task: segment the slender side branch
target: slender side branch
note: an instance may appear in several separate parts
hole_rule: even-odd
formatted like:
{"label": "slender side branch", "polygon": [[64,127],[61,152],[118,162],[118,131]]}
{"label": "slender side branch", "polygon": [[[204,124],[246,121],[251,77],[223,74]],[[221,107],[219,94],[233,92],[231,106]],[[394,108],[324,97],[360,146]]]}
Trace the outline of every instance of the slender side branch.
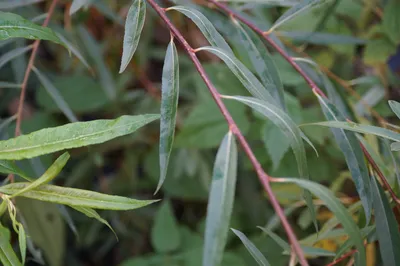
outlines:
{"label": "slender side branch", "polygon": [[[326,95],[318,86],[301,68],[295,61],[270,38],[269,34],[264,33],[261,29],[237,12],[231,9],[226,5],[214,0],[206,0],[213,4],[228,15],[235,18],[245,24],[254,31],[265,39],[285,60],[300,74],[307,83],[311,89],[315,90],[320,96],[324,98],[328,98]],[[389,185],[386,179],[362,143],[360,144],[367,159],[370,164],[378,174],[387,190],[388,190],[393,198],[396,202],[396,204],[400,206],[400,200],[395,194]]]}
{"label": "slender side branch", "polygon": [[189,56],[206,85],[228,124],[230,129],[236,137],[252,164],[261,182],[269,197],[273,207],[280,219],[295,253],[296,253],[300,262],[303,266],[308,265],[308,263],[297,239],[280,205],[271,188],[269,180],[270,177],[265,173],[260,164],[256,158],[244,136],[242,134],[222,100],[217,90],[211,82],[200,62],[195,53],[195,51],[188,43],[176,27],[174,26],[166,15],[165,10],[158,5],[154,0],[147,0],[160,17],[165,23],[167,27],[180,43],[185,51]]}

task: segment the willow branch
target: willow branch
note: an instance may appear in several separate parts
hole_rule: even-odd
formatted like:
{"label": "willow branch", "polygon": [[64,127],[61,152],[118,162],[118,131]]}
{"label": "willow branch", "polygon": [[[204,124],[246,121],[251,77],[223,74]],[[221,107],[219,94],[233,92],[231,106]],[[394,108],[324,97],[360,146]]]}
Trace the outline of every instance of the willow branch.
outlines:
{"label": "willow branch", "polygon": [[301,263],[304,266],[309,264],[306,259],[294,232],[293,231],[279,203],[272,190],[269,179],[270,178],[264,171],[255,156],[247,141],[241,132],[224,104],[220,95],[217,90],[211,82],[200,62],[195,51],[188,43],[179,31],[171,22],[167,16],[164,9],[159,6],[154,0],[148,0],[148,2],[164,22],[166,26],[182,46],[184,50],[188,55],[203,80],[221,112],[228,124],[230,129],[236,137],[239,143],[250,160],[262,184],[270,199],[271,204],[276,212],[281,221],[290,242]]}

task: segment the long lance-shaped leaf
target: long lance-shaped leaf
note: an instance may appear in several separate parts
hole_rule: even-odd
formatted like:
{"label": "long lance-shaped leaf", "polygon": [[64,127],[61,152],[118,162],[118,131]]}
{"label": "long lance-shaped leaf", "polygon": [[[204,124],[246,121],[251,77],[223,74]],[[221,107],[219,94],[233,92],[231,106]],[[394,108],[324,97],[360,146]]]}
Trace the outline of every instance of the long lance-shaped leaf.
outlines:
{"label": "long lance-shaped leaf", "polygon": [[344,44],[357,45],[365,44],[366,40],[349,35],[333,34],[321,32],[309,32],[295,31],[287,32],[279,31],[277,34],[280,36],[289,38],[295,41],[301,41],[313,44],[321,45]]}
{"label": "long lance-shaped leaf", "polygon": [[274,99],[268,91],[252,73],[248,70],[246,66],[239,61],[234,55],[226,52],[219,48],[211,47],[203,47],[196,49],[199,51],[207,51],[217,56],[222,60],[223,60],[228,67],[232,72],[240,81],[247,90],[255,97],[262,100],[274,105],[277,105]]}
{"label": "long lance-shaped leaf", "polygon": [[129,9],[126,21],[125,27],[125,31],[123,45],[123,51],[120,69],[119,73],[122,73],[126,68],[133,56],[138,45],[140,38],[141,33],[144,25],[146,12],[146,5],[144,0],[135,0]]}
{"label": "long lance-shaped leaf", "polygon": [[176,119],[178,105],[179,87],[179,69],[178,54],[173,40],[171,40],[166,53],[163,70],[162,79],[161,115],[160,122],[160,137],[159,152],[160,174],[159,182],[155,194],[160,189],[166,177],[170,156],[172,149],[174,138]]}
{"label": "long lance-shaped leaf", "polygon": [[12,13],[8,13],[0,11],[0,40],[5,40],[11,38],[22,38],[40,40],[46,40],[51,41],[58,44],[64,45],[55,33],[49,28],[40,26],[29,21],[18,15]]}
{"label": "long lance-shaped leaf", "polygon": [[22,169],[18,168],[18,166],[12,161],[0,160],[0,173],[7,174],[14,174],[18,175],[27,180],[30,181],[32,180]]}
{"label": "long lance-shaped leaf", "polygon": [[56,34],[65,45],[71,53],[75,55],[82,63],[82,64],[90,70],[92,70],[91,69],[87,61],[81,53],[68,39],[58,32]]}
{"label": "long lance-shaped leaf", "polygon": [[389,103],[389,105],[394,113],[396,114],[399,119],[400,119],[400,103],[392,100],[391,100],[387,102]]}
{"label": "long lance-shaped leaf", "polygon": [[3,266],[22,266],[22,264],[19,260],[12,247],[10,243],[10,233],[8,229],[4,227],[0,224],[0,260]]}
{"label": "long lance-shaped leaf", "polygon": [[47,128],[14,138],[0,142],[0,159],[13,160],[17,160],[36,157],[42,155],[52,153],[58,151],[85,146],[102,143],[112,139],[118,137],[132,133],[141,127],[159,118],[159,115],[149,114],[150,115],[123,116],[114,120],[98,120],[87,122],[80,122],[72,123],[61,126],[51,128]]}
{"label": "long lance-shaped leaf", "polygon": [[400,254],[398,250],[400,246],[400,236],[397,222],[389,202],[382,188],[378,184],[375,178],[372,178],[373,202],[374,212],[376,219],[375,218],[376,228],[376,232],[379,242],[380,250],[384,264],[386,266],[395,266],[400,265]]}
{"label": "long lance-shaped leaf", "polygon": [[302,126],[309,125],[315,125],[333,128],[337,128],[355,132],[366,134],[371,134],[384,138],[395,141],[400,141],[400,134],[391,130],[379,127],[367,125],[364,125],[352,122],[338,121],[324,121],[322,122],[321,122],[305,124]]}
{"label": "long lance-shaped leaf", "polygon": [[[350,171],[358,193],[361,199],[368,222],[371,215],[371,208],[372,204],[371,195],[370,180],[367,167],[363,155],[360,145],[354,133],[350,132],[346,132],[342,129],[331,129],[332,132],[338,145],[344,154],[347,165]],[[325,116],[329,120],[336,121],[345,120],[339,111],[327,100],[316,94],[318,98]]]}
{"label": "long lance-shaped leaf", "polygon": [[7,0],[3,0],[1,1],[0,2],[0,9],[10,9],[14,8],[21,7],[34,4],[37,3],[44,1],[42,0],[13,0],[11,1]]}
{"label": "long lance-shaped leaf", "polygon": [[[50,185],[42,185],[19,196],[38,200],[66,205],[86,207],[95,209],[118,210],[129,210],[139,208],[155,202],[158,200],[137,200],[120,196],[109,195],[86,190]],[[12,195],[24,189],[30,185],[30,183],[22,182],[10,184],[0,187],[0,192],[5,194]]]}
{"label": "long lance-shaped leaf", "polygon": [[18,237],[22,262],[23,266],[25,264],[26,252],[26,235],[25,230],[22,224],[20,223],[18,226]]}
{"label": "long lance-shaped leaf", "polygon": [[218,151],[214,165],[212,181],[207,210],[205,233],[205,239],[203,251],[203,266],[217,266],[221,263],[226,243],[231,215],[233,206],[235,190],[237,170],[237,147],[232,132],[228,132],[225,136]]}
{"label": "long lance-shaped leaf", "polygon": [[335,196],[330,190],[322,185],[308,180],[293,178],[280,178],[281,182],[297,184],[303,188],[308,190],[317,197],[321,199],[325,204],[334,214],[341,223],[344,229],[347,233],[350,239],[357,249],[357,254],[359,265],[366,265],[366,253],[361,232],[355,223],[353,219],[347,210],[339,200]]}
{"label": "long lance-shaped leaf", "polygon": [[0,57],[0,68],[1,68],[6,64],[15,58],[23,54],[32,49],[32,46],[27,46],[25,47],[17,48],[10,51],[6,53]]}
{"label": "long lance-shaped leaf", "polygon": [[71,15],[75,13],[80,9],[85,6],[88,6],[90,4],[91,0],[73,0],[73,1],[70,8],[69,13]]}
{"label": "long lance-shaped leaf", "polygon": [[[299,173],[301,177],[309,179],[309,175],[307,163],[307,159],[304,145],[302,141],[302,133],[296,124],[284,111],[273,105],[264,101],[254,98],[250,97],[236,96],[222,96],[227,99],[231,99],[239,101],[247,105],[268,118],[284,133],[289,140],[291,146],[296,158]],[[314,223],[315,228],[317,229],[317,223],[315,210],[312,202],[312,198],[309,192],[306,190],[304,195]]]}
{"label": "long lance-shaped leaf", "polygon": [[270,266],[269,262],[267,260],[264,256],[259,250],[246,236],[246,235],[239,231],[235,229],[231,228],[231,229],[235,234],[241,241],[252,256],[260,266]]}
{"label": "long lance-shaped leaf", "polygon": [[92,218],[93,218],[107,226],[114,234],[117,239],[119,239],[118,238],[114,230],[108,222],[99,215],[96,211],[92,209],[87,207],[77,206],[70,206],[74,209],[86,215],[87,217]]}
{"label": "long lance-shaped leaf", "polygon": [[43,175],[34,181],[29,185],[23,189],[12,195],[12,197],[20,196],[20,195],[36,188],[44,184],[49,182],[57,176],[61,171],[66,164],[70,157],[69,153],[66,152],[59,157],[58,157],[56,161],[49,167]]}
{"label": "long lance-shaped leaf", "polygon": [[284,98],[284,94],[283,85],[275,64],[273,60],[261,39],[256,35],[253,31],[249,30],[243,26],[236,20],[234,20],[236,26],[242,43],[247,51],[252,64],[260,79],[265,87],[278,103],[282,110],[286,110]]}
{"label": "long lance-shaped leaf", "polygon": [[233,54],[233,52],[230,47],[225,40],[221,35],[215,28],[211,22],[200,12],[196,9],[185,6],[174,6],[167,9],[168,10],[175,10],[180,12],[192,20],[200,30],[212,46],[217,47],[228,53]]}
{"label": "long lance-shaped leaf", "polygon": [[0,82],[0,88],[15,88],[19,89],[21,88],[21,84],[6,82]]}
{"label": "long lance-shaped leaf", "polygon": [[296,5],[292,7],[288,10],[273,24],[269,30],[271,32],[283,24],[299,15],[300,14],[308,10],[317,6],[318,5],[328,2],[327,0],[305,0],[300,2]]}
{"label": "long lance-shaped leaf", "polygon": [[40,81],[47,92],[54,101],[58,107],[64,114],[68,119],[71,122],[77,122],[78,120],[77,118],[62,96],[59,92],[58,90],[47,77],[43,74],[35,67],[33,67],[33,71],[37,76],[39,80]]}

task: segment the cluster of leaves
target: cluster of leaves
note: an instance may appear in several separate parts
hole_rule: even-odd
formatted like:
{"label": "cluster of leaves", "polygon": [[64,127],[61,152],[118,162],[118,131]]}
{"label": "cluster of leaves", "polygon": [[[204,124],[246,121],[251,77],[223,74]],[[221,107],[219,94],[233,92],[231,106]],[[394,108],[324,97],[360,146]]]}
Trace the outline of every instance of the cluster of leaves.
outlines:
{"label": "cluster of leaves", "polygon": [[[0,224],[0,260],[5,265],[22,265],[27,254],[38,262],[43,261],[41,249],[49,265],[61,265],[66,257],[68,266],[83,263],[77,254],[67,256],[65,224],[83,241],[74,249],[88,249],[99,262],[110,253],[119,235],[118,251],[124,258],[122,265],[283,265],[296,262],[290,242],[284,239],[278,217],[268,203],[249,161],[238,152],[237,141],[244,149],[242,135],[248,140],[257,160],[270,175],[280,177],[270,179],[274,194],[266,194],[271,199],[276,197],[290,219],[292,228],[300,238],[302,252],[318,265],[338,258],[355,248],[354,259],[359,266],[381,260],[384,265],[400,265],[400,258],[396,250],[400,244],[398,224],[392,208],[399,203],[396,195],[400,186],[400,174],[397,167],[400,136],[397,125],[385,123],[387,128],[372,126],[373,118],[400,116],[400,103],[393,101],[385,102],[385,86],[399,86],[398,78],[384,64],[400,40],[397,35],[399,5],[396,0],[367,2],[307,0],[303,1],[264,1],[261,9],[258,2],[233,3],[227,17],[205,6],[181,0],[164,10],[153,0],[120,4],[86,0],[65,1],[65,28],[53,21],[48,28],[35,24],[52,13],[41,14],[34,4],[41,1],[16,1],[0,1],[0,8],[13,13],[0,11],[0,49],[6,51],[0,58],[0,67],[7,66],[0,73],[1,112],[12,116],[12,100],[19,97],[19,90],[27,64],[25,56],[32,48],[27,39],[42,40],[51,60],[39,60],[32,69],[36,78],[28,82],[29,108],[36,109],[22,124],[23,135],[13,138],[15,116],[1,120],[0,173],[17,176],[14,183],[8,177],[0,188],[2,201],[0,211],[5,221],[18,234],[19,259],[14,251],[9,230]],[[381,80],[373,76],[362,76],[350,81],[328,78],[330,68],[341,77],[350,79],[351,58],[356,58],[355,47],[363,48],[363,68],[372,68],[381,75]],[[192,21],[187,28],[193,39],[208,41],[208,45],[193,50],[181,33],[185,28],[180,19]],[[148,78],[146,68],[156,73],[162,61],[160,94]],[[84,214],[100,223],[83,222],[65,206]],[[287,47],[292,44],[302,47],[313,59],[295,53]],[[95,210],[131,210],[148,206],[128,214],[107,212],[102,216]],[[379,241],[380,256],[366,254],[366,246],[375,250],[375,241]],[[163,203],[156,205],[150,198],[153,191],[163,196]],[[70,156],[67,151],[54,160],[52,154],[70,149],[74,160],[66,167]],[[361,99],[346,96],[345,89],[362,94]],[[211,61],[201,65],[198,59],[199,52]],[[121,7],[126,16],[126,23],[114,10]],[[116,31],[124,35],[122,43],[115,40]],[[114,59],[110,53],[122,47],[122,58],[117,52]],[[310,88],[305,76],[314,81],[316,87]],[[347,184],[352,179],[357,197]],[[269,29],[261,35],[253,27]],[[161,119],[159,128],[148,123]],[[113,231],[103,232],[99,226],[105,225]],[[149,93],[134,89],[142,84]],[[184,15],[168,19],[167,13]],[[233,118],[235,122],[228,120],[224,108]],[[165,38],[154,29],[169,33]],[[132,193],[144,200],[131,199]],[[151,243],[146,243],[149,228]],[[372,158],[368,163],[363,152]],[[147,124],[147,128],[131,134]],[[82,186],[88,191],[71,187]]]}

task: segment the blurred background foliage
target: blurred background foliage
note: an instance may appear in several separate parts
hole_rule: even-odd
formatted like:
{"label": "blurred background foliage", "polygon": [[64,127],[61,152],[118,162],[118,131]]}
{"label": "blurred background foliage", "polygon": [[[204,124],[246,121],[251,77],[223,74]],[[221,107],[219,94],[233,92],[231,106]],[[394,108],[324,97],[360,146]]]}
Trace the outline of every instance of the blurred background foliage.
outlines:
{"label": "blurred background foliage", "polygon": [[[193,266],[201,265],[204,226],[208,193],[215,153],[228,127],[193,65],[177,44],[180,59],[181,82],[176,138],[167,179],[158,196],[164,201],[133,211],[118,212],[106,211],[100,213],[113,227],[119,239],[104,225],[69,209],[33,200],[19,199],[19,205],[28,226],[31,240],[43,251],[43,257],[50,265]],[[121,58],[125,16],[132,1],[89,0],[86,8],[69,17],[70,0],[61,0],[49,25],[78,49],[88,66],[60,46],[47,42],[41,42],[35,66],[54,86],[45,85],[33,73],[29,81],[22,128],[24,134],[47,127],[62,125],[69,121],[53,94],[57,91],[78,121],[117,117],[124,114],[158,113],[160,109],[160,87],[162,66],[170,34],[153,10],[149,8],[138,48],[131,63],[123,74],[117,74]],[[275,34],[293,57],[309,55],[331,79],[332,84],[345,100],[353,117],[366,124],[385,121],[397,123],[387,103],[387,99],[400,100],[400,56],[397,48],[400,41],[400,3],[395,0],[336,0],[306,12],[280,27]],[[131,135],[89,148],[76,149],[71,152],[72,159],[56,180],[56,184],[138,198],[151,198],[159,179],[158,147],[159,125],[154,123]],[[262,233],[256,226],[266,226],[282,236],[283,232],[247,158],[240,152],[238,180],[231,226],[245,233],[257,246],[274,266],[287,265],[289,258],[272,238]],[[240,103],[228,101],[227,105],[239,127],[250,141],[259,160],[270,175],[292,177],[298,175],[294,156],[286,139],[272,123],[266,122]],[[319,158],[308,146],[307,155],[312,180],[322,183],[338,193],[347,206],[359,201],[342,155],[328,128],[305,126],[304,131],[319,151]],[[320,107],[304,80],[282,57],[271,50],[285,88],[287,105],[292,118],[298,124],[325,120]],[[0,66],[0,138],[5,139],[13,136],[15,125],[7,119],[16,113],[20,90],[11,86],[22,82],[29,54],[29,50]],[[274,184],[273,188],[280,202],[284,206],[299,238],[304,239],[314,232],[312,221],[301,202],[302,190],[293,184]],[[202,53],[200,57],[211,79],[221,94],[246,95],[247,91],[223,63],[214,56]],[[235,30],[227,17],[212,9],[198,6],[202,12],[227,39],[240,60],[251,70],[252,65]],[[265,30],[287,9],[259,2],[233,3],[234,7],[246,13],[251,20]],[[229,233],[223,266],[256,265],[253,259],[236,237]],[[389,147],[372,135],[365,138],[381,162],[390,183],[394,183],[395,169]],[[170,17],[194,48],[208,44],[194,24],[177,12],[171,12]],[[11,11],[41,24],[50,1],[38,1],[33,5],[13,7]],[[30,176],[39,176],[54,161],[54,156],[47,155],[35,159],[18,163]],[[8,51],[29,46],[30,40],[0,41],[0,63]],[[314,245],[335,252],[346,239],[344,235],[321,240]],[[323,222],[333,217],[327,208],[319,207],[318,220]],[[368,252],[368,265],[379,265],[379,254]],[[325,265],[331,258],[320,257],[312,260],[312,265]],[[0,9],[10,3],[24,1],[0,1]],[[304,61],[301,66],[310,67],[310,73],[317,73]],[[38,265],[36,261],[28,260],[27,265]],[[164,7],[169,2],[159,2]]]}

